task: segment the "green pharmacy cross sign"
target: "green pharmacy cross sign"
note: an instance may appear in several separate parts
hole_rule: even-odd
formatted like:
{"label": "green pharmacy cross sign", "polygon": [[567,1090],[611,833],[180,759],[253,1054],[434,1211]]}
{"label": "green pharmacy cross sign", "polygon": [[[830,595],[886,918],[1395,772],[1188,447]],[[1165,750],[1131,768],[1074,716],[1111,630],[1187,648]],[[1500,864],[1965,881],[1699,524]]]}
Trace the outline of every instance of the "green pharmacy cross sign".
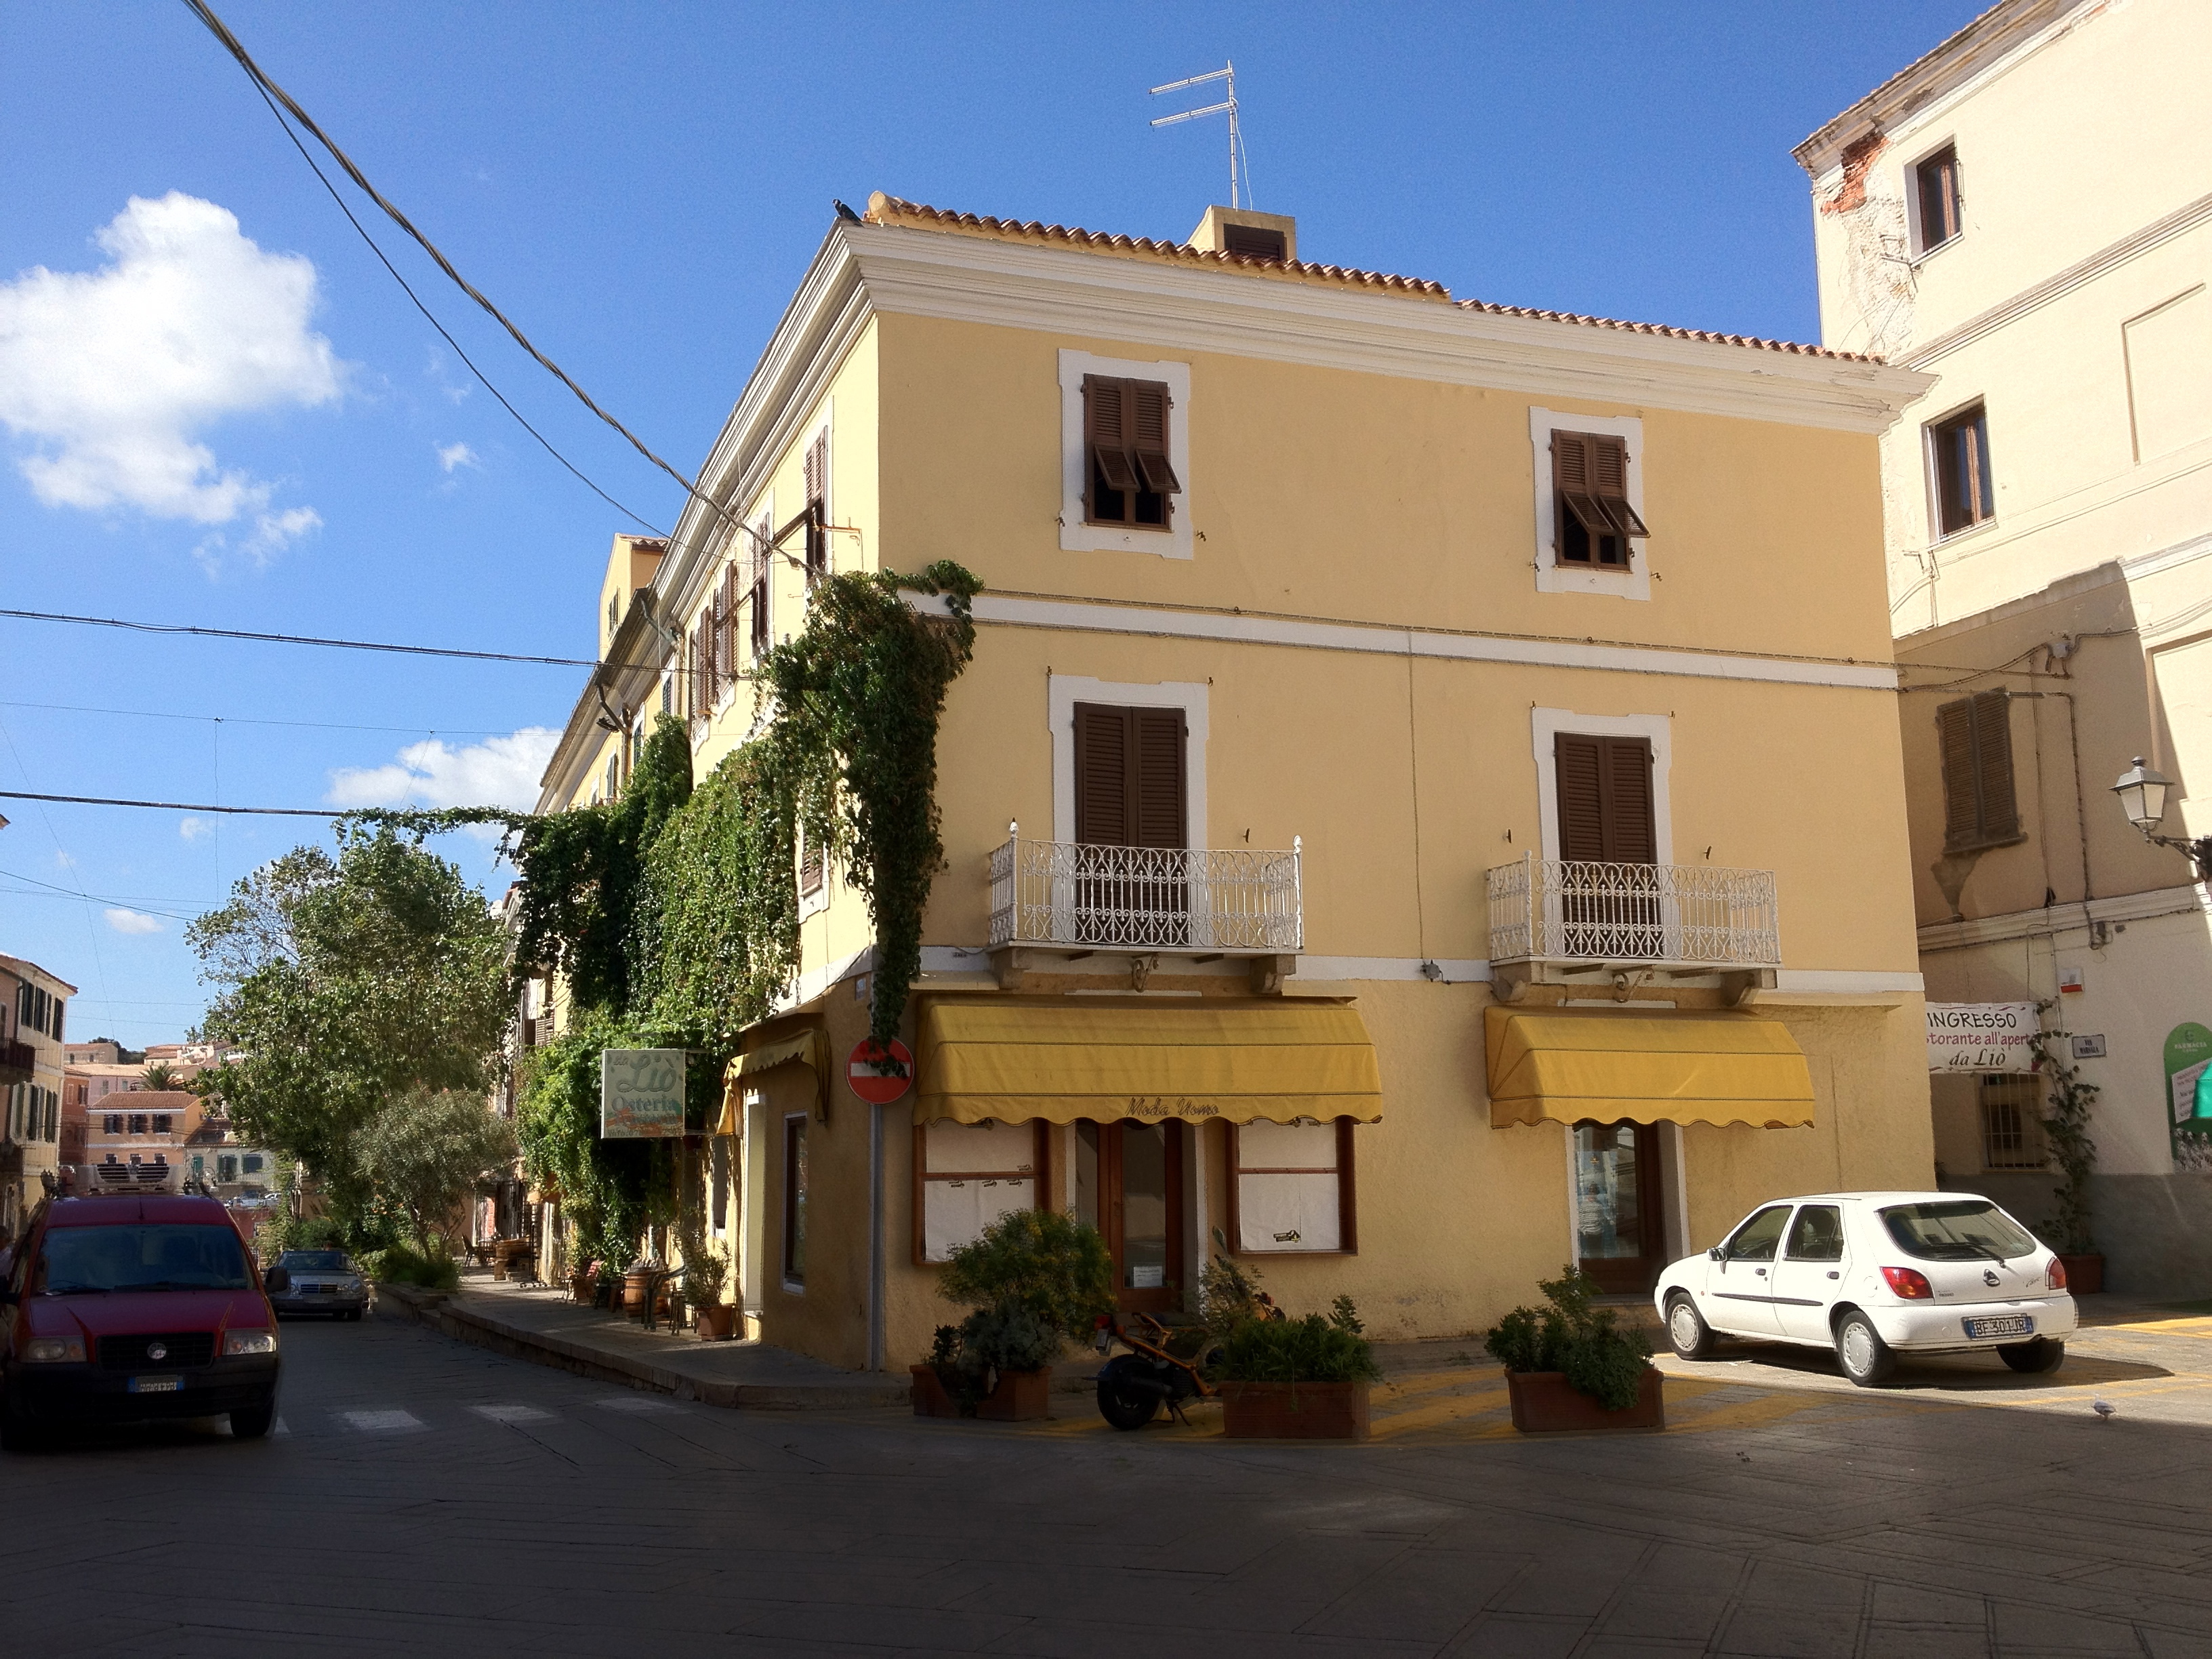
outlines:
{"label": "green pharmacy cross sign", "polygon": [[2212,1030],[2197,1023],[2185,1023],[2175,1027],[2166,1040],[2164,1053],[2171,1130],[2178,1153],[2185,1140],[2212,1152]]}

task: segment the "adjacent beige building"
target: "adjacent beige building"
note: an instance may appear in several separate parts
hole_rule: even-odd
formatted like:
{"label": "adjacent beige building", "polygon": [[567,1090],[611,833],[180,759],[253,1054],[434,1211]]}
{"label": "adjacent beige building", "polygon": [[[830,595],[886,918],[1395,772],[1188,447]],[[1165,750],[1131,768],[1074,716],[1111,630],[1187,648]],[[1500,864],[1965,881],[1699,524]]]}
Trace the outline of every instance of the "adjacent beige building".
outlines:
{"label": "adjacent beige building", "polygon": [[[2006,0],[1834,119],[1796,152],[1812,178],[1824,340],[1921,372],[1930,382],[1880,441],[1891,611],[1905,688],[1900,700],[1921,963],[1933,1001],[2049,1000],[2087,1079],[2098,1085],[2096,1228],[2117,1290],[2212,1295],[2212,1090],[2201,1108],[2194,1086],[2212,1052],[2212,901],[2184,852],[2148,842],[2109,791],[2137,755],[2175,783],[2161,833],[2191,839],[2212,834],[2212,132],[2204,90],[2212,71],[2212,9],[2196,0]],[[1936,1155],[1948,1181],[1999,1194],[2035,1221],[2049,1208],[2036,1083],[2024,1078],[1935,1079]]]}
{"label": "adjacent beige building", "polygon": [[0,1121],[0,1228],[18,1232],[58,1172],[64,1078],[63,1043],[67,1000],[77,988],[31,962],[0,954],[0,1084],[4,1084],[4,1121]]}

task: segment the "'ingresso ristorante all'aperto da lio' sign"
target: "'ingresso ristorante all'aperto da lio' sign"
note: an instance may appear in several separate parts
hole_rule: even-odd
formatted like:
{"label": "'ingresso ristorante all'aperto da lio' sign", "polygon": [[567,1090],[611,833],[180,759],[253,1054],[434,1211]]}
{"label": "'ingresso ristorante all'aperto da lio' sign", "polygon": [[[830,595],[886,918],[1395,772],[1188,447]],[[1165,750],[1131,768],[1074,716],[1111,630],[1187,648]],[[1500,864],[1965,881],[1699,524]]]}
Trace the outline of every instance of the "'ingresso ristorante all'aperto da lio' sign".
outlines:
{"label": "'ingresso ristorante all'aperto da lio' sign", "polygon": [[600,1135],[602,1139],[673,1138],[684,1134],[687,1051],[680,1049],[607,1049],[602,1053],[602,1104]]}
{"label": "'ingresso ristorante all'aperto da lio' sign", "polygon": [[1966,1004],[1929,1003],[1926,1007],[1929,1070],[1936,1073],[2028,1073],[2035,1068],[2035,1041],[2040,1030],[2039,1015],[2033,1003]]}

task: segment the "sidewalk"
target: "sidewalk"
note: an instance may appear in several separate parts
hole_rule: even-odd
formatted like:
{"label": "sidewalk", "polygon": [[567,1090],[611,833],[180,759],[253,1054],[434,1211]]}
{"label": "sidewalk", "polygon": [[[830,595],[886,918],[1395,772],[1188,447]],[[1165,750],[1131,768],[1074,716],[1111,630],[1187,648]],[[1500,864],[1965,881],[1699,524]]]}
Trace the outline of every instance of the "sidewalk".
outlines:
{"label": "sidewalk", "polygon": [[635,1322],[601,1310],[576,1306],[563,1291],[495,1281],[483,1269],[464,1271],[460,1290],[452,1294],[379,1284],[374,1293],[379,1311],[416,1320],[455,1338],[537,1363],[721,1407],[771,1410],[858,1408],[908,1405],[910,1387],[906,1376],[851,1372],[757,1341],[702,1342],[693,1334],[646,1330]]}

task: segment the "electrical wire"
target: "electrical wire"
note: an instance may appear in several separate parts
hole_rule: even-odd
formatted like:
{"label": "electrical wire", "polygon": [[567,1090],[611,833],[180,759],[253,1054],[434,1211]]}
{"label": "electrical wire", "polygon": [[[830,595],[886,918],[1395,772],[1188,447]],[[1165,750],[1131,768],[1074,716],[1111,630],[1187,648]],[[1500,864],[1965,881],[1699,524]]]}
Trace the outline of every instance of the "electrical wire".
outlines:
{"label": "electrical wire", "polygon": [[572,392],[588,410],[626,440],[637,453],[679,484],[719,519],[729,516],[722,507],[701,491],[690,478],[660,457],[617,419],[602,407],[564,370],[537,346],[496,305],[460,274],[446,255],[392,203],[379,191],[360,168],[291,95],[270,79],[204,0],[184,0],[184,3],[209,28],[252,80],[264,98],[279,101],[292,118],[322,145],[359,188],[431,258],[443,273],[505,330],[515,343]]}
{"label": "electrical wire", "polygon": [[0,700],[0,708],[19,708],[42,711],[206,722],[228,725],[251,725],[305,729],[352,731],[432,737],[486,737],[510,735],[507,732],[485,729],[415,726],[396,726],[278,720],[253,717],[222,716]]}
{"label": "electrical wire", "polygon": [[212,628],[182,624],[163,624],[17,609],[0,609],[0,617],[108,627],[147,633],[181,635],[350,649],[392,653],[544,665],[598,667],[636,665],[605,664],[599,660],[471,650]]}
{"label": "electrical wire", "polygon": [[346,809],[312,809],[198,805],[131,799],[90,797],[65,794],[0,790],[0,799],[23,799],[31,801],[154,809],[195,813],[215,813],[232,815],[293,816],[336,819],[405,809],[362,808]]}

